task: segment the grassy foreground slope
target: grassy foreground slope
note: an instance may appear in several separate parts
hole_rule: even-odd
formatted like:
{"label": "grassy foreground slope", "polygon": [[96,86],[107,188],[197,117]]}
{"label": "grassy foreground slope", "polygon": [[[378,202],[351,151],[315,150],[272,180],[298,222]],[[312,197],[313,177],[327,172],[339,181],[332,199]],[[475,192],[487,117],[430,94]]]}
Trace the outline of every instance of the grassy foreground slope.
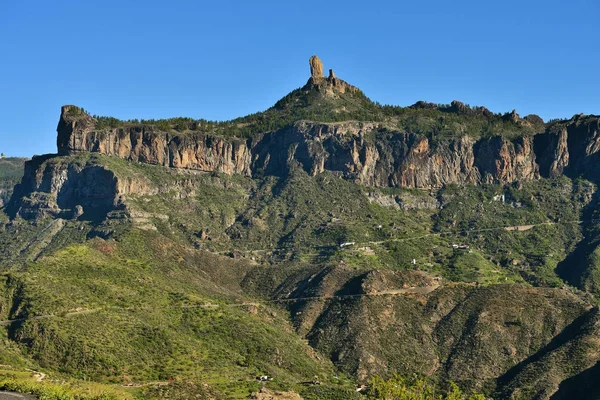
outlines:
{"label": "grassy foreground slope", "polygon": [[[277,377],[269,385],[275,388],[303,388],[300,384],[318,375],[325,385],[335,386],[349,383],[342,378],[336,379],[333,366],[304,343],[277,314],[279,310],[269,310],[245,303],[235,285],[235,272],[245,267],[234,262],[226,262],[185,249],[157,234],[134,230],[116,242],[97,239],[82,245],[69,246],[28,266],[25,271],[7,273],[3,292],[9,296],[10,302],[2,311],[2,320],[20,320],[5,327],[5,340],[18,344],[15,354],[26,356],[42,369],[81,379],[109,383],[141,383],[174,379],[208,383],[229,397],[244,397],[258,389],[257,374]],[[210,280],[207,273],[215,262],[232,273],[232,280],[223,287]],[[1,357],[8,359],[15,356],[3,350]]]}

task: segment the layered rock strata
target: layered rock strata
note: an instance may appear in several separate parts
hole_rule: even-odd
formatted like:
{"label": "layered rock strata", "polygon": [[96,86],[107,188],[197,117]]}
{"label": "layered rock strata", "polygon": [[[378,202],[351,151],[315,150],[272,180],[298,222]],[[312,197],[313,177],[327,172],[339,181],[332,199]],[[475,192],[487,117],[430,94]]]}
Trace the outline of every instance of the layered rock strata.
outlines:
{"label": "layered rock strata", "polygon": [[339,173],[345,178],[364,185],[379,187],[432,188],[450,184],[508,183],[545,177],[555,177],[564,173],[574,176],[583,175],[594,180],[598,172],[597,162],[600,148],[600,118],[591,116],[574,118],[566,123],[551,126],[542,133],[514,138],[501,137],[480,138],[464,135],[439,141],[434,146],[425,135],[395,130],[384,123],[372,123],[351,121],[339,123],[320,123],[300,121],[275,132],[256,134],[251,140],[200,133],[163,132],[150,125],[134,125],[111,129],[96,129],[96,120],[73,106],[63,106],[58,129],[58,152],[62,155],[84,152],[96,152],[138,162],[180,168],[254,176],[286,174],[292,168],[301,168],[313,176],[330,170]]}

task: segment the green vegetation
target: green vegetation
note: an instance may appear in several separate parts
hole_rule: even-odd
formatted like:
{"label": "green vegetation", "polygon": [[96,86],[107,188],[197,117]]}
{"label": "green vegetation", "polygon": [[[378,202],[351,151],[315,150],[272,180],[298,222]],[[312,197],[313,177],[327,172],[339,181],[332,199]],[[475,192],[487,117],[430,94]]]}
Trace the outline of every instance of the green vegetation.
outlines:
{"label": "green vegetation", "polygon": [[[580,221],[596,187],[585,180],[572,181],[566,177],[528,182],[519,187],[513,185],[449,186],[435,192],[399,189],[375,189],[358,186],[327,172],[312,178],[298,168],[285,178],[269,177],[260,180],[214,173],[187,173],[95,154],[81,154],[74,157],[50,159],[53,168],[61,169],[66,162],[80,167],[98,165],[107,168],[120,179],[148,188],[148,196],[141,193],[126,196],[128,205],[133,211],[133,226],[150,227],[176,243],[266,263],[286,261],[326,264],[342,263],[360,269],[418,269],[453,280],[486,284],[526,281],[536,285],[560,287],[562,280],[554,271],[582,238]],[[45,247],[38,249],[36,243],[51,231],[52,220],[31,223],[18,220],[3,228],[7,234],[0,236],[1,249],[7,263],[50,253],[71,242],[83,243],[88,235],[101,231],[117,236],[129,229],[127,224],[106,221],[99,226],[83,221],[68,222]],[[452,249],[454,244],[470,247],[466,250]],[[339,245],[343,243],[355,243],[344,248]],[[513,226],[521,226],[523,230],[514,230]],[[39,234],[40,227],[44,227],[44,234]]]}
{"label": "green vegetation", "polygon": [[228,136],[251,137],[258,133],[278,130],[299,120],[312,120],[326,122],[343,121],[353,119],[363,121],[377,120],[384,117],[382,113],[383,108],[372,102],[360,91],[348,91],[344,93],[340,93],[335,98],[325,97],[315,89],[306,87],[295,90],[280,100],[272,107],[265,111],[228,121],[219,122],[181,117],[157,120],[134,120],[122,121],[112,117],[93,116],[97,121],[96,129],[104,129],[135,125],[152,125],[161,131],[175,131],[183,133],[195,132],[210,133]]}
{"label": "green vegetation", "polygon": [[229,397],[244,397],[258,388],[255,376],[266,374],[277,377],[272,386],[288,388],[315,375],[331,380],[333,369],[327,362],[312,359],[306,345],[289,332],[284,321],[273,318],[266,309],[257,314],[249,313],[247,307],[229,305],[240,297],[231,288],[232,282],[215,285],[203,277],[203,272],[216,268],[215,260],[199,256],[157,235],[136,230],[124,236],[117,242],[92,241],[85,245],[71,246],[31,264],[25,271],[7,275],[9,288],[18,288],[19,296],[13,298],[3,317],[7,319],[26,318],[25,322],[9,326],[6,334],[21,345],[21,349],[42,368],[55,371],[81,379],[110,383],[164,381],[174,378],[206,382],[221,390]]}
{"label": "green vegetation", "polygon": [[373,377],[369,384],[370,389],[366,398],[389,400],[433,400],[437,399],[444,400],[485,400],[485,396],[478,394],[474,394],[468,395],[463,393],[455,383],[450,382],[449,388],[445,390],[438,387],[424,378],[416,378],[418,377],[406,378],[395,374],[392,378],[385,380],[378,377]]}
{"label": "green vegetation", "polygon": [[10,198],[14,186],[20,181],[23,174],[24,162],[27,160],[23,158],[12,158],[2,157],[0,160],[0,207],[2,207]]}
{"label": "green vegetation", "polygon": [[151,400],[176,399],[203,399],[220,400],[225,398],[222,394],[205,384],[199,384],[192,382],[176,381],[166,384],[152,385],[141,390],[140,398]]}
{"label": "green vegetation", "polygon": [[[584,210],[591,199],[595,188],[591,183],[583,180],[572,181],[564,176],[554,180],[541,180],[524,183],[521,187],[511,186],[485,185],[479,188],[470,186],[464,187],[449,186],[440,195],[446,200],[443,209],[434,217],[435,229],[440,232],[457,232],[462,243],[467,243],[485,253],[493,263],[511,272],[536,285],[551,286],[562,286],[561,280],[554,272],[559,262],[565,258],[582,238],[581,222],[584,218]],[[522,226],[524,231],[501,227]]]}
{"label": "green vegetation", "polygon": [[[357,363],[364,351],[402,375],[426,374],[436,357],[452,361],[436,377],[441,383],[454,378],[462,387],[491,393],[493,379],[515,361],[505,353],[513,342],[531,343],[509,351],[525,355],[541,347],[581,312],[576,299],[552,293],[543,308],[544,328],[538,328],[537,315],[519,310],[540,295],[514,283],[555,287],[564,284],[554,270],[582,238],[580,223],[596,189],[587,181],[564,178],[536,181],[517,186],[449,186],[436,191],[365,188],[326,172],[313,178],[297,168],[284,178],[267,177],[260,180],[212,173],[190,173],[93,154],[46,159],[44,168],[61,170],[70,165],[79,168],[102,166],[121,180],[142,189],[122,197],[128,212],[114,210],[103,220],[65,219],[56,230],[54,218],[15,219],[1,232],[2,267],[0,315],[3,320],[24,319],[5,326],[0,363],[46,371],[83,382],[92,381],[116,390],[123,384],[133,384],[130,394],[147,398],[212,394],[216,398],[243,398],[260,388],[256,375],[274,376],[268,387],[274,390],[293,390],[308,399],[356,398],[351,375],[364,366]],[[431,286],[433,276],[440,275],[444,286],[431,295],[426,306],[410,296],[380,297],[327,302],[320,310],[319,301],[285,305],[263,302],[271,297],[324,296]],[[503,360],[496,370],[483,363],[484,379],[460,374],[474,357]],[[499,331],[498,344],[488,350],[468,342],[468,337],[484,337]],[[495,317],[489,324],[472,322],[482,312]],[[516,225],[537,225],[521,232],[504,228]],[[379,364],[367,367],[389,379]],[[426,325],[452,310],[456,309],[438,324]],[[306,385],[316,374],[323,385]],[[461,281],[491,288],[487,293]],[[304,332],[312,348],[293,331]],[[520,303],[505,294],[519,292]],[[437,388],[442,396],[457,395]],[[337,360],[341,351],[345,351],[345,362]],[[418,392],[404,391],[406,396],[419,396]],[[470,248],[453,248],[453,243]]]}
{"label": "green vegetation", "polygon": [[426,135],[435,147],[438,140],[466,135],[485,138],[497,135],[515,137],[538,133],[544,129],[543,122],[524,120],[518,122],[512,121],[509,114],[494,114],[481,107],[472,108],[466,104],[458,108],[454,105],[434,105],[421,102],[409,107],[383,105],[372,101],[361,91],[355,88],[342,91],[330,88],[327,83],[317,88],[309,85],[293,91],[281,99],[272,107],[265,111],[252,114],[229,121],[212,121],[182,117],[156,120],[140,120],[134,119],[123,121],[110,117],[93,115],[97,122],[95,127],[100,130],[139,125],[154,126],[158,131],[178,133],[208,133],[217,135],[250,138],[262,133],[276,131],[301,120],[324,122],[359,121],[384,122],[400,131]]}
{"label": "green vegetation", "polygon": [[3,181],[6,186],[10,184],[19,181],[23,174],[23,165],[26,160],[25,158],[17,158],[5,157],[0,159],[0,181]]}
{"label": "green vegetation", "polygon": [[0,369],[0,390],[12,391],[21,393],[32,394],[36,396],[38,400],[133,400],[135,397],[123,389],[112,386],[97,383],[80,381],[72,379],[58,379],[54,380],[46,379],[40,380],[40,374],[35,372],[13,369]]}
{"label": "green vegetation", "polygon": [[[595,185],[581,178],[560,177],[505,185],[451,185],[425,190],[363,187],[332,171],[313,176],[291,163],[280,176],[247,177],[160,167],[97,154],[82,153],[68,156],[35,158],[37,192],[27,192],[0,212],[0,365],[0,388],[38,394],[41,399],[82,399],[245,398],[262,388],[272,391],[292,391],[307,399],[483,399],[480,394],[531,398],[556,391],[558,383],[593,370],[600,348],[597,339],[597,298],[600,288],[600,228]],[[300,120],[335,122],[353,120],[378,122],[359,138],[379,147],[382,164],[394,161],[389,152],[403,153],[405,144],[397,141],[399,131],[426,135],[432,148],[458,136],[514,138],[538,133],[545,125],[538,117],[494,114],[485,109],[462,104],[436,105],[420,102],[410,107],[383,106],[368,99],[360,90],[347,86],[342,90],[324,80],[293,91],[268,110],[223,123],[181,117],[164,120],[123,120],[94,116],[98,130],[143,126],[171,134],[212,134],[260,140],[262,133],[280,130]],[[22,172],[22,160],[0,159],[0,199],[6,200]],[[370,390],[359,394],[355,385],[369,381]],[[71,107],[70,117],[83,117],[86,110]],[[49,374],[43,379],[35,378],[33,370]]]}

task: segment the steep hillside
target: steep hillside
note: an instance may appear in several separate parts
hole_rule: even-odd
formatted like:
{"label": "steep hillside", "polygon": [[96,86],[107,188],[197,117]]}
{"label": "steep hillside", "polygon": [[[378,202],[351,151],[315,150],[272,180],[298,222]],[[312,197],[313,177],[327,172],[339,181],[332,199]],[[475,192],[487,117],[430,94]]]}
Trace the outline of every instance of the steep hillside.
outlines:
{"label": "steep hillside", "polygon": [[[17,295],[25,305],[7,305],[7,310],[19,310],[5,318],[31,320],[36,315],[66,313],[64,322],[83,320],[80,325],[44,326],[53,320],[35,320],[9,336],[20,349],[46,368],[74,375],[80,362],[90,365],[88,374],[98,380],[136,381],[167,379],[156,371],[189,380],[188,370],[197,370],[177,347],[199,344],[171,320],[175,304],[155,292],[171,287],[186,308],[190,293],[208,303],[259,303],[256,316],[270,315],[269,304],[287,307],[295,331],[336,367],[364,382],[374,375],[421,373],[459,382],[463,387],[489,391],[495,390],[495,380],[550,342],[589,307],[593,300],[558,289],[528,288],[522,285],[564,286],[554,269],[577,245],[582,236],[579,220],[594,201],[595,184],[563,178],[530,182],[520,187],[448,187],[433,193],[410,190],[378,190],[359,186],[328,174],[312,177],[300,169],[285,178],[254,180],[243,176],[194,172],[140,164],[94,154],[36,159],[28,164],[25,181],[16,189],[21,199],[7,208],[14,217],[1,237],[8,280],[15,286],[17,277],[36,277]],[[114,375],[104,376],[106,358],[135,360],[113,350],[130,351],[129,339],[137,330],[133,317],[169,326],[163,337],[186,337],[154,356],[155,348],[139,362],[150,365],[168,357],[187,367],[179,371],[166,366],[138,368],[135,376],[122,364],[113,365]],[[95,353],[103,358],[82,361],[72,340],[82,334],[88,344],[101,343]],[[293,383],[314,375],[332,376],[316,366],[309,372],[285,372],[281,389],[297,388]],[[73,348],[67,360],[59,349],[42,345],[40,326],[53,338],[50,342]],[[99,338],[88,332],[100,317],[116,329]],[[229,390],[207,374],[195,373],[194,378],[225,391]],[[267,364],[242,368],[239,376],[249,379]],[[113,311],[121,317],[124,312],[133,332],[111,320]],[[291,359],[311,350],[285,345]],[[250,319],[242,343],[261,321]],[[210,363],[221,364],[232,355],[229,349]],[[277,309],[271,325],[278,320],[286,312]],[[150,288],[141,290],[147,276],[152,276]],[[226,347],[237,341],[234,337],[223,339]],[[234,367],[225,362],[219,375]],[[573,373],[591,366],[585,361]],[[202,334],[213,347],[217,341]],[[479,336],[477,348],[470,340]],[[453,249],[457,243],[469,249]],[[136,353],[151,350],[144,345]],[[510,281],[516,285],[495,286]]]}
{"label": "steep hillside", "polygon": [[1,320],[15,320],[7,326],[7,340],[20,344],[22,353],[43,370],[54,371],[74,377],[109,383],[137,383],[171,380],[195,380],[210,384],[230,397],[246,396],[259,388],[254,377],[260,375],[276,376],[270,387],[299,388],[298,383],[318,375],[325,385],[338,385],[345,382],[334,379],[334,369],[325,358],[319,357],[290,330],[285,320],[277,317],[278,310],[255,305],[245,299],[237,283],[249,267],[248,262],[229,261],[181,247],[158,234],[135,230],[119,238],[118,242],[95,239],[84,245],[72,245],[30,264],[25,271],[6,273],[4,292],[13,294],[6,308],[2,309]]}
{"label": "steep hillside", "polygon": [[24,164],[27,159],[19,158],[4,157],[0,159],[0,209],[10,199],[12,192],[14,186],[19,182],[23,175],[23,168]]}
{"label": "steep hillside", "polygon": [[[332,73],[326,78],[317,59],[312,59],[310,81],[264,112],[220,124],[202,120],[126,121],[92,116],[76,106],[63,106],[58,126],[58,154],[35,157],[24,165],[23,177],[0,215],[0,327],[4,332],[0,354],[0,388],[19,389],[23,370],[43,371],[49,383],[91,392],[90,380],[113,398],[246,398],[266,398],[281,390],[290,398],[325,399],[385,398],[398,389],[451,392],[460,388],[498,398],[565,398],[580,392],[579,383],[597,391],[592,376],[600,359],[596,332],[599,262],[597,139],[600,118],[583,115],[546,124],[535,116],[520,118],[515,112],[501,115],[455,102],[448,106],[420,102],[410,107],[381,106]],[[354,386],[371,382],[371,393],[359,395]],[[274,379],[261,382],[255,378],[264,374]]]}

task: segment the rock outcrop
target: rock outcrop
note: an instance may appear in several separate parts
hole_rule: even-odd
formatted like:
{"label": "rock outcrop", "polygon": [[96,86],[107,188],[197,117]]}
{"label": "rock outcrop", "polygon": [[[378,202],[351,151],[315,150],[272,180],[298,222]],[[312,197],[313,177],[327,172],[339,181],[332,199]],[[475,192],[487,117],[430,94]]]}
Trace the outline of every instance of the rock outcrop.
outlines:
{"label": "rock outcrop", "polygon": [[152,125],[139,125],[122,128],[95,130],[95,120],[75,106],[63,106],[58,128],[57,146],[59,155],[65,155],[75,151],[97,152],[138,162],[159,165],[176,168],[185,168],[203,171],[216,171],[228,174],[241,174],[250,175],[250,153],[246,141],[239,139],[228,139],[217,136],[210,136],[202,134],[178,135],[158,131]]}
{"label": "rock outcrop", "polygon": [[[21,183],[15,186],[13,195],[7,205],[6,210],[11,217],[19,216],[29,220],[47,217],[69,219],[104,220],[109,213],[125,211],[125,197],[132,195],[145,195],[156,194],[172,189],[167,187],[158,188],[143,176],[132,174],[124,174],[120,176],[113,170],[99,162],[92,156],[83,158],[85,161],[52,155],[36,156],[25,163],[24,174]],[[185,182],[174,179],[174,185],[185,186]]]}
{"label": "rock outcrop", "polygon": [[[583,175],[592,179],[600,178],[598,155],[600,148],[600,117],[578,115],[569,121],[545,125],[539,116],[531,116],[521,119],[515,110],[504,115],[502,120],[515,125],[533,127],[540,133],[514,136],[475,137],[461,132],[457,127],[457,136],[432,139],[426,135],[400,130],[391,122],[361,122],[315,123],[301,120],[275,131],[254,133],[247,139],[197,130],[185,133],[173,130],[165,131],[152,124],[127,123],[115,128],[107,128],[77,106],[64,106],[59,120],[57,145],[59,154],[64,155],[80,152],[96,152],[137,162],[161,165],[166,167],[251,176],[284,175],[294,168],[301,168],[311,175],[332,171],[351,181],[365,185],[379,187],[433,188],[449,184],[508,183],[569,174],[573,176]],[[327,78],[323,77],[323,64],[316,55],[309,59],[311,77],[301,91],[331,104],[350,104],[362,95],[357,88],[336,77],[331,69]],[[494,115],[482,106],[473,108],[455,100],[449,107],[420,102],[411,107],[417,109],[433,109],[473,118],[490,118]]]}
{"label": "rock outcrop", "polygon": [[311,77],[316,79],[325,77],[324,76],[323,69],[323,64],[319,57],[315,55],[314,55],[310,57],[309,62],[311,73]]}
{"label": "rock outcrop", "polygon": [[600,116],[583,116],[577,115],[567,122],[549,126],[544,134],[534,136],[535,153],[539,155],[537,158],[542,176],[555,177],[564,174],[574,177],[582,176],[592,180],[600,180]]}
{"label": "rock outcrop", "polygon": [[24,176],[21,183],[15,187],[13,198],[7,207],[9,215],[18,215],[27,219],[43,218],[47,216],[58,217],[65,219],[78,218],[85,214],[86,218],[95,219],[102,219],[111,211],[122,207],[119,193],[125,188],[120,188],[115,173],[99,165],[80,165],[50,156],[38,156],[25,163]]}

